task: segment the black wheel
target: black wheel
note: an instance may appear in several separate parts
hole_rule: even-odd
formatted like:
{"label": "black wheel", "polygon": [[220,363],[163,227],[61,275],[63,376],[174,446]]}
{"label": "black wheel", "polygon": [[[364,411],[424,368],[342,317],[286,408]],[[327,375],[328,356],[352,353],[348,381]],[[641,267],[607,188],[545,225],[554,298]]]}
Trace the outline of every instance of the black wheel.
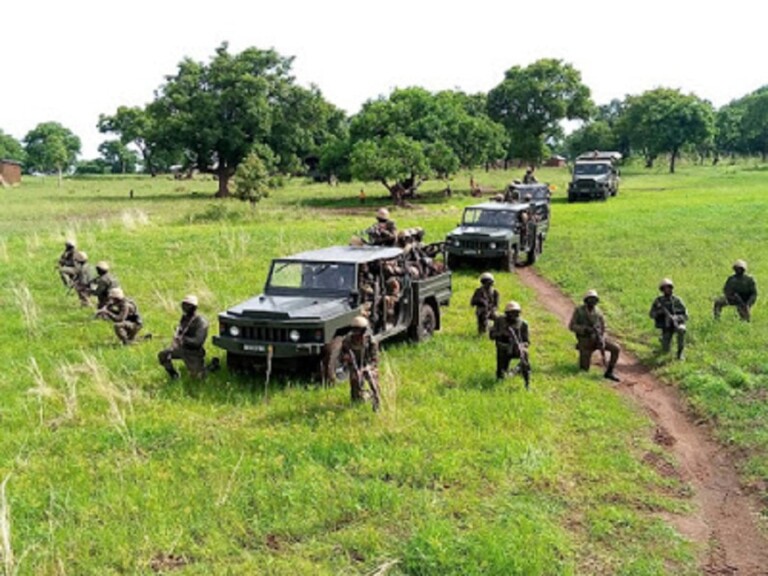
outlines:
{"label": "black wheel", "polygon": [[567,202],[569,203],[573,203],[575,201],[575,197],[571,194],[568,194]]}
{"label": "black wheel", "polygon": [[539,255],[543,254],[544,235],[539,233],[538,237],[537,244],[536,248]]}
{"label": "black wheel", "polygon": [[434,310],[430,304],[423,303],[419,314],[418,325],[411,327],[410,334],[411,339],[417,342],[422,342],[431,338],[436,328],[436,315]]}
{"label": "black wheel", "polygon": [[341,352],[343,337],[337,335],[330,343],[326,345],[326,352],[323,361],[324,379],[327,385],[332,386],[337,382],[346,380],[349,376],[348,368],[341,362]]}
{"label": "black wheel", "polygon": [[446,267],[451,270],[458,268],[459,264],[459,258],[457,255],[449,254],[447,251],[445,254],[445,259]]}
{"label": "black wheel", "polygon": [[248,360],[248,357],[244,355],[231,352],[227,352],[226,357],[227,367],[230,372],[235,373],[243,373],[247,372],[251,364]]}
{"label": "black wheel", "polygon": [[618,193],[618,186],[612,190],[611,196],[615,197]]}

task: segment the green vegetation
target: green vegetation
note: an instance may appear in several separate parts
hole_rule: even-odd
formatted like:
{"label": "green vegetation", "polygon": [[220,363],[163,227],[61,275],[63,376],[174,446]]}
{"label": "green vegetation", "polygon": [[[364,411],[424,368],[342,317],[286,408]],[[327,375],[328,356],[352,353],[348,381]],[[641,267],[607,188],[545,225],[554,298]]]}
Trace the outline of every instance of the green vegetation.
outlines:
{"label": "green vegetation", "polygon": [[[345,241],[371,221],[375,207],[389,200],[369,193],[365,207],[357,201],[358,186],[293,184],[257,204],[211,200],[216,181],[116,177],[69,180],[58,190],[53,181],[27,178],[21,187],[3,191],[4,208],[0,221],[0,314],[3,318],[0,426],[0,535],[10,528],[9,546],[0,551],[6,573],[142,573],[179,568],[178,573],[363,574],[394,562],[390,574],[693,574],[692,550],[656,514],[686,509],[685,488],[647,464],[665,457],[651,442],[650,423],[602,380],[597,370],[587,376],[577,373],[572,338],[510,274],[499,275],[498,286],[504,298],[520,300],[533,329],[533,390],[526,394],[519,379],[495,382],[493,343],[477,338],[469,300],[478,272],[465,269],[454,274],[455,296],[442,333],[421,346],[395,342],[385,348],[382,372],[384,407],[377,416],[367,406],[350,406],[346,388],[316,389],[311,383],[285,378],[269,383],[216,372],[206,382],[168,381],[155,356],[170,338],[184,293],[198,293],[202,311],[213,321],[217,311],[260,290],[271,257]],[[625,222],[615,240],[624,242],[641,209],[619,210],[649,197],[646,222],[663,197],[683,216],[690,206],[704,208],[697,191],[680,194],[643,193],[643,186],[672,186],[670,177],[633,177],[612,203],[554,207],[552,239],[541,262],[557,279],[578,293],[586,282],[564,267],[565,258],[598,268],[597,247],[582,250],[584,236],[598,234],[606,212]],[[128,295],[136,299],[154,340],[128,348],[119,347],[108,323],[93,320],[62,287],[53,268],[66,236],[73,235],[94,261],[108,259]],[[604,292],[611,325],[633,328],[632,334],[651,339],[648,323],[631,324],[635,302],[619,297],[616,286],[637,290],[643,315],[661,269],[649,265],[646,277],[635,275],[649,240],[664,246],[665,217],[654,224],[658,237],[636,227],[645,243],[616,252],[594,281]],[[724,258],[752,255],[738,251],[739,234],[726,233],[738,206],[731,198],[752,198],[749,222],[760,222],[758,197],[729,184],[760,179],[758,173],[722,171],[724,210],[711,209],[707,236],[690,236],[690,243],[718,243]],[[463,176],[450,200],[425,184],[421,206],[393,212],[400,226],[424,225],[428,240],[439,240],[469,203]],[[704,315],[686,288],[694,279],[671,269],[694,312],[691,368],[707,372],[703,331]],[[512,177],[510,173],[474,174],[483,187],[499,187]],[[745,327],[724,317],[725,334],[760,330],[759,307],[754,326]],[[719,264],[699,271],[715,288],[728,266]],[[557,182],[560,201],[568,173],[540,171]],[[699,181],[682,170],[673,183]]]}

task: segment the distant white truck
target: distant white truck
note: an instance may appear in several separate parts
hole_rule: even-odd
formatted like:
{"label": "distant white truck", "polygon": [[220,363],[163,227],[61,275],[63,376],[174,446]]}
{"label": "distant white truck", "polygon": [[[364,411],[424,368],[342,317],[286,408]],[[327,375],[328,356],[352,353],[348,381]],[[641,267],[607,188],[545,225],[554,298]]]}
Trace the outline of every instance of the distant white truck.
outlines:
{"label": "distant white truck", "polygon": [[621,153],[613,151],[594,151],[579,155],[576,159],[571,180],[568,186],[568,202],[597,199],[606,201],[609,196],[617,196],[619,185],[619,173],[617,164],[622,158]]}

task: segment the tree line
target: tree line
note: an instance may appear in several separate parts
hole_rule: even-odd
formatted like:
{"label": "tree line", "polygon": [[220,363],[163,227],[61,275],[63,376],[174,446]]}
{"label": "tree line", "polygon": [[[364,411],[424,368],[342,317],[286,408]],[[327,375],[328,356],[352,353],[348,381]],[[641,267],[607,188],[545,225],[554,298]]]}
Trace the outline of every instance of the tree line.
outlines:
{"label": "tree line", "polygon": [[[218,197],[228,196],[233,178],[237,195],[257,200],[283,175],[310,175],[327,180],[379,181],[397,201],[413,195],[423,181],[433,178],[449,179],[459,170],[510,162],[537,164],[552,152],[573,156],[591,149],[613,150],[643,158],[650,168],[658,158],[668,159],[671,173],[682,153],[718,161],[722,156],[768,154],[768,86],[715,110],[711,102],[675,89],[657,88],[597,107],[592,100],[590,91],[573,65],[556,59],[542,59],[525,67],[515,66],[506,71],[501,82],[487,93],[468,94],[457,90],[433,92],[417,87],[395,89],[391,94],[367,100],[358,113],[350,117],[325,99],[317,86],[300,87],[290,73],[294,58],[254,47],[234,54],[224,42],[207,63],[185,58],[157,90],[147,106],[121,106],[114,112],[100,114],[97,126],[102,133],[116,136],[99,145],[100,158],[79,163],[80,139],[56,121],[39,124],[19,142],[0,131],[0,157],[24,162],[26,171],[62,174],[76,166],[78,173],[133,172],[137,166],[151,175],[171,170],[211,172],[218,180]],[[581,120],[581,127],[566,136],[562,128],[562,120]]]}

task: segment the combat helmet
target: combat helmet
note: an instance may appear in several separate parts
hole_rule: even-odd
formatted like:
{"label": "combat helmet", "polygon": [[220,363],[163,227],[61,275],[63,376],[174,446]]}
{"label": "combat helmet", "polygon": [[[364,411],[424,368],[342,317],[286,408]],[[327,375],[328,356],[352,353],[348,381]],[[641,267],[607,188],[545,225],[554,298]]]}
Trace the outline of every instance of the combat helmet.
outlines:
{"label": "combat helmet", "polygon": [[84,251],[77,251],[74,256],[74,260],[75,262],[84,263],[88,261],[88,256],[86,252]]}
{"label": "combat helmet", "polygon": [[198,298],[196,295],[192,294],[187,294],[182,301],[182,304],[188,304],[195,307],[198,307],[199,303]]}
{"label": "combat helmet", "polygon": [[121,288],[117,287],[116,287],[109,290],[108,295],[109,297],[117,300],[121,300],[125,298],[124,292]]}
{"label": "combat helmet", "polygon": [[377,210],[376,215],[377,219],[386,220],[390,219],[390,214],[387,208],[382,207]]}
{"label": "combat helmet", "polygon": [[522,309],[520,304],[518,302],[514,301],[509,301],[505,307],[505,313],[512,312],[514,311],[521,312]]}
{"label": "combat helmet", "polygon": [[351,328],[356,329],[367,329],[369,325],[369,320],[364,316],[361,315],[354,317],[351,323]]}
{"label": "combat helmet", "polygon": [[659,285],[660,290],[664,288],[665,286],[674,287],[674,285],[673,281],[669,278],[666,278],[662,279]]}
{"label": "combat helmet", "polygon": [[479,279],[481,283],[489,282],[494,284],[495,280],[494,275],[489,272],[485,272],[480,275]]}
{"label": "combat helmet", "polygon": [[100,261],[96,264],[96,268],[99,270],[103,270],[104,272],[108,272],[110,268],[109,263],[105,261]]}
{"label": "combat helmet", "polygon": [[734,262],[734,263],[732,267],[734,270],[738,268],[740,268],[746,272],[747,270],[747,264],[743,259],[739,259]]}
{"label": "combat helmet", "polygon": [[599,297],[597,291],[593,289],[589,289],[585,294],[583,298],[583,300],[585,303],[588,299],[593,298],[599,301]]}

